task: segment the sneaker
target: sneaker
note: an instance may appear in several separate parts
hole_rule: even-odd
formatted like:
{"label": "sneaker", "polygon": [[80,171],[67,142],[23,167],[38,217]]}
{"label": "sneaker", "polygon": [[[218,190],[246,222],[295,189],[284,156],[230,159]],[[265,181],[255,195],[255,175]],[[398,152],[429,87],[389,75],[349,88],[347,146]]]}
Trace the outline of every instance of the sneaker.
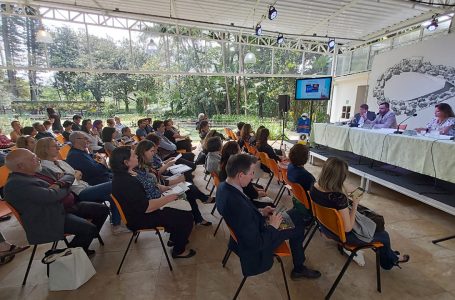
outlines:
{"label": "sneaker", "polygon": [[125,225],[121,224],[119,225],[112,225],[111,227],[113,235],[116,235],[124,233],[131,233],[131,232]]}
{"label": "sneaker", "polygon": [[[353,258],[354,262],[355,262],[361,267],[365,266],[365,261],[363,253],[365,253],[361,250],[359,250]],[[352,252],[343,248],[344,253],[349,256],[350,256]]]}
{"label": "sneaker", "polygon": [[302,271],[298,272],[297,272],[293,270],[291,273],[291,279],[293,280],[297,280],[303,278],[311,279],[315,279],[321,277],[321,273],[320,272],[316,270],[312,270],[304,266]]}

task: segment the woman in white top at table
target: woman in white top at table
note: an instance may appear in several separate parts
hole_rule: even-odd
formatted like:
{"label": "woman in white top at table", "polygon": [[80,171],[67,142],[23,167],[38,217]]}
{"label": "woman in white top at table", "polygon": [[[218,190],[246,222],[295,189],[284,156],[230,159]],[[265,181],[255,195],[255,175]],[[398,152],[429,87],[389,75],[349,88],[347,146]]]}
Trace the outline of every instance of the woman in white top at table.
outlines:
{"label": "woman in white top at table", "polygon": [[440,103],[435,106],[435,117],[427,124],[426,128],[417,128],[416,131],[421,131],[425,130],[428,132],[434,131],[438,131],[442,135],[446,135],[455,136],[455,115],[450,105],[446,103]]}

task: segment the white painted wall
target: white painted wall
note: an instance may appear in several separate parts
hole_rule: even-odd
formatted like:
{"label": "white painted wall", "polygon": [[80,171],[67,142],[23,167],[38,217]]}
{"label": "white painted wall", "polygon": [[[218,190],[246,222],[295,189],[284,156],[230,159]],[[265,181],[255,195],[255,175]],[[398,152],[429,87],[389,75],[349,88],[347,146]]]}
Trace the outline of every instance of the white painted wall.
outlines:
{"label": "white painted wall", "polygon": [[[339,77],[334,78],[333,94],[332,97],[330,122],[344,121],[347,119],[341,119],[342,109],[343,106],[351,106],[351,116],[360,109],[356,106],[357,86],[368,85],[369,76],[369,72],[364,72],[362,73]],[[366,103],[367,98],[366,100],[362,103]],[[358,107],[361,103],[357,105]]]}

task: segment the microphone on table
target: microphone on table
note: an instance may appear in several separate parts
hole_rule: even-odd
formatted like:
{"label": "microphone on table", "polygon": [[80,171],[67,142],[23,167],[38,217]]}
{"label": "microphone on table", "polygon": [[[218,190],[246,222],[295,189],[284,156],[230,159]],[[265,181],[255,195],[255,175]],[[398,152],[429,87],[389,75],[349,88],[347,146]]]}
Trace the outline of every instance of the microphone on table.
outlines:
{"label": "microphone on table", "polygon": [[417,113],[412,114],[414,115],[409,116],[397,125],[397,130],[394,132],[392,133],[397,134],[402,134],[402,133],[399,129],[400,125],[401,125],[406,121],[411,118],[417,116]]}

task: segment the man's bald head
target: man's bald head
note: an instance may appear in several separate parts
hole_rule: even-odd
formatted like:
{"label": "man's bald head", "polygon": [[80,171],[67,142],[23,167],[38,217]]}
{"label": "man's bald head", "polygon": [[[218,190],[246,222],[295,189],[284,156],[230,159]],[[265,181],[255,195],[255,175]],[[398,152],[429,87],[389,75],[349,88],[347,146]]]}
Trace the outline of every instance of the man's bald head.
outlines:
{"label": "man's bald head", "polygon": [[5,164],[10,170],[14,172],[18,172],[30,175],[34,175],[36,171],[40,168],[40,162],[36,155],[32,152],[27,149],[19,148],[7,154],[5,158]]}

